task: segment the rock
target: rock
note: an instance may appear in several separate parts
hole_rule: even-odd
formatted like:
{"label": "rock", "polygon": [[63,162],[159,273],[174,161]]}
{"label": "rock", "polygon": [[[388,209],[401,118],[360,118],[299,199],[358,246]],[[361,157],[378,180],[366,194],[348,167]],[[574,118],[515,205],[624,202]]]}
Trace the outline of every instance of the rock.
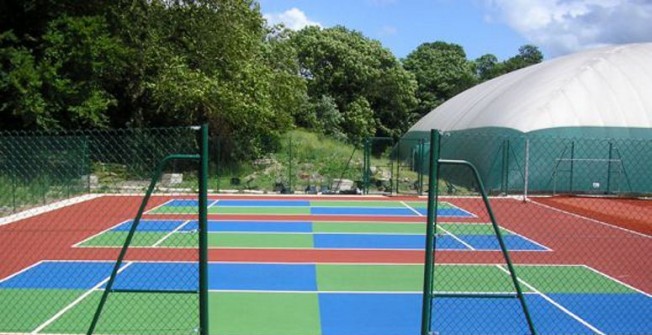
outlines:
{"label": "rock", "polygon": [[175,185],[179,184],[183,182],[183,174],[179,173],[166,173],[161,176],[161,184],[164,185]]}
{"label": "rock", "polygon": [[332,180],[331,189],[333,190],[346,191],[350,191],[354,189],[354,183],[352,180],[346,179],[341,179],[337,178]]}

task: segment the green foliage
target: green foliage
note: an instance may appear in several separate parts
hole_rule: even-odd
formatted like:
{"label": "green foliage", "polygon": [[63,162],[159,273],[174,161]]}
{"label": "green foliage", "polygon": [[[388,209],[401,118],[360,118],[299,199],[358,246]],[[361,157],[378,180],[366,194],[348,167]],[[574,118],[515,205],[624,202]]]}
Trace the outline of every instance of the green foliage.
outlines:
{"label": "green foliage", "polygon": [[489,54],[484,55],[475,60],[477,74],[480,81],[485,81],[522,68],[539,63],[543,60],[543,55],[537,47],[532,45],[524,45],[519,48],[519,54],[510,58],[503,62],[499,62],[495,55]]}
{"label": "green foliage", "polygon": [[0,51],[0,93],[2,97],[0,104],[0,115],[4,121],[5,127],[12,124],[18,124],[22,127],[31,128],[35,127],[46,128],[55,123],[54,119],[48,110],[41,92],[42,82],[42,75],[34,57],[28,49],[17,44],[17,39],[11,31],[0,34],[0,44],[5,46]]}
{"label": "green foliage", "polygon": [[398,138],[420,116],[475,83],[541,61],[542,55],[535,46],[523,46],[517,55],[502,63],[489,56],[469,62],[461,46],[440,42],[423,44],[402,63],[377,41],[343,27],[323,29],[312,26],[296,33],[279,27],[266,27],[257,0],[127,0],[105,1],[47,0],[8,0],[0,3],[0,129],[56,129],[179,126],[209,122],[212,133],[221,136],[223,160],[253,160],[282,147],[282,134],[298,126],[355,144],[368,135]]}
{"label": "green foliage", "polygon": [[0,87],[0,92],[7,96],[0,109],[6,112],[10,111],[13,127],[45,129],[80,127],[101,127],[107,124],[106,111],[117,103],[114,96],[105,88],[118,80],[126,58],[126,50],[117,39],[110,36],[106,21],[100,17],[71,17],[64,15],[51,21],[42,37],[40,57],[20,44],[17,38],[10,32],[3,33],[0,42],[4,46],[0,51],[0,56],[3,66]]}
{"label": "green foliage", "polygon": [[461,46],[443,42],[423,43],[414,51],[407,56],[403,63],[406,69],[415,75],[418,85],[417,97],[419,98],[419,105],[416,111],[419,117],[424,115],[445,101],[473,86],[477,82],[474,71],[474,64],[466,59],[466,54]]}
{"label": "green foliage", "polygon": [[301,74],[307,81],[308,95],[314,105],[324,96],[332,97],[344,119],[340,127],[350,140],[358,140],[366,135],[397,136],[407,129],[407,124],[403,122],[408,116],[416,103],[414,96],[416,84],[410,74],[405,71],[398,60],[378,42],[369,39],[358,33],[340,26],[323,30],[317,27],[308,27],[290,36],[298,53]]}

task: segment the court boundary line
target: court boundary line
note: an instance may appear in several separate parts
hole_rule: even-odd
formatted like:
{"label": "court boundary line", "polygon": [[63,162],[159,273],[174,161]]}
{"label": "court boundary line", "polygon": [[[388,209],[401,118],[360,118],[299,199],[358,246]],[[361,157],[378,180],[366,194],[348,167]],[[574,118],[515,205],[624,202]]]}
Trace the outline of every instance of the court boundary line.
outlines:
{"label": "court boundary line", "polygon": [[49,204],[36,207],[32,208],[4,217],[0,218],[0,226],[6,225],[36,216],[42,214],[50,212],[87,201],[105,196],[102,194],[85,194],[79,196],[54,202]]}
{"label": "court boundary line", "polygon": [[[209,289],[209,293],[245,293],[268,294],[355,294],[362,295],[360,294],[389,295],[397,295],[402,294],[419,295],[423,294],[423,291],[347,291],[317,290],[243,290],[235,289],[237,290],[217,289]],[[493,295],[509,294],[513,292],[480,292],[482,291],[475,292],[453,291],[437,291],[437,293],[451,294],[462,293],[464,294]],[[523,292],[524,295],[539,295],[535,292]]]}
{"label": "court boundary line", "polygon": [[[472,251],[477,251],[474,247],[461,239],[454,234],[444,228],[440,226],[439,227],[439,228],[454,239],[456,240]],[[402,204],[414,212],[417,213],[418,216],[423,217],[423,214],[422,214],[414,208],[403,201],[401,201]],[[435,250],[447,250],[445,249],[439,249],[435,248]],[[436,230],[435,233],[436,235]]]}
{"label": "court boundary line", "polygon": [[[587,321],[577,315],[550,297],[546,294],[542,292],[535,287],[519,277],[517,277],[517,280],[524,285],[534,292],[538,294],[545,300],[572,318],[592,331],[596,334],[601,335],[608,335],[591,324]],[[510,275],[509,270],[505,269],[502,265],[496,264],[495,266],[503,272],[508,275]]]}
{"label": "court boundary line", "polygon": [[12,278],[17,276],[24,272],[25,272],[39,265],[44,262],[46,262],[44,260],[40,260],[16,272],[11,274],[4,278],[0,279],[0,284],[11,279]]}
{"label": "court boundary line", "polygon": [[603,276],[619,284],[628,288],[644,295],[648,297],[648,298],[652,298],[652,294],[646,292],[633,286],[622,281],[610,275],[596,269],[588,265],[584,264],[583,266],[589,270],[594,272],[599,275]]}
{"label": "court boundary line", "polygon": [[505,226],[499,226],[499,228],[504,230],[508,232],[512,235],[514,236],[518,236],[534,244],[539,246],[546,250],[539,250],[542,251],[553,252],[554,250],[524,235],[504,227]]}
{"label": "court boundary line", "polygon": [[[109,276],[78,297],[73,301],[62,309],[56,313],[49,319],[42,323],[30,333],[33,334],[38,334],[42,330],[46,328],[78,304],[97,290],[103,285],[109,281],[111,277]],[[118,269],[117,273],[119,274],[129,267],[134,262],[127,262],[124,266]]]}
{"label": "court boundary line", "polygon": [[73,248],[77,248],[80,247],[85,248],[85,246],[80,245],[91,240],[105,233],[110,231],[115,228],[130,221],[132,219],[126,219],[114,225],[88,237],[72,245]]}
{"label": "court boundary line", "polygon": [[[81,244],[85,243],[105,233],[109,232],[117,227],[132,221],[133,224],[133,219],[130,218],[122,221],[102,231],[88,237],[79,242],[72,245],[73,248],[87,248],[91,246],[81,246]],[[168,222],[181,221],[182,223],[186,221],[191,221],[193,220],[171,219],[141,219],[140,222],[153,222],[157,221]],[[125,231],[126,234],[129,231]]]}
{"label": "court boundary line", "polygon": [[177,232],[189,223],[191,222],[191,220],[187,220],[183,222],[178,226],[176,228],[169,232],[153,244],[150,246],[154,248],[159,247],[160,244],[164,242],[164,241],[175,233]]}
{"label": "court boundary line", "polygon": [[618,230],[645,238],[652,239],[652,236],[636,231],[622,227],[602,221],[575,213],[574,213],[558,208],[545,204],[540,203],[536,201],[527,199],[529,203],[533,203],[539,206],[555,211],[578,218],[610,228]]}
{"label": "court boundary line", "polygon": [[[144,212],[143,215],[148,214],[149,214],[149,212],[153,211],[168,204],[169,203],[178,199],[172,198],[163,203],[152,208]],[[179,199],[182,200],[191,200],[189,199]]]}

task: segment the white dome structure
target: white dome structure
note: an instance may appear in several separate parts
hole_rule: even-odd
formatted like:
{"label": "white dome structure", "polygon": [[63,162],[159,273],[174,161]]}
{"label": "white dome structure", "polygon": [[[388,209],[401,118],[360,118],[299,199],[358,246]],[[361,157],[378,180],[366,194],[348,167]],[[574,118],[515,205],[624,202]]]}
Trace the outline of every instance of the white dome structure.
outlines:
{"label": "white dome structure", "polygon": [[581,52],[547,61],[504,75],[471,88],[452,98],[419,120],[402,139],[399,152],[415,157],[415,144],[427,140],[431,129],[437,129],[447,134],[442,139],[441,153],[443,158],[467,160],[475,164],[490,190],[506,193],[527,189],[543,193],[555,192],[614,193],[652,194],[652,180],[648,173],[652,168],[652,42],[607,47]]}
{"label": "white dome structure", "polygon": [[[652,43],[606,47],[582,52],[551,60],[510,73],[476,86],[454,97],[422,118],[408,132],[428,131],[433,128],[445,131],[452,131],[485,128],[505,128],[524,133],[557,128],[580,127],[607,127],[652,129]],[[580,135],[582,129],[575,129],[575,134]]]}

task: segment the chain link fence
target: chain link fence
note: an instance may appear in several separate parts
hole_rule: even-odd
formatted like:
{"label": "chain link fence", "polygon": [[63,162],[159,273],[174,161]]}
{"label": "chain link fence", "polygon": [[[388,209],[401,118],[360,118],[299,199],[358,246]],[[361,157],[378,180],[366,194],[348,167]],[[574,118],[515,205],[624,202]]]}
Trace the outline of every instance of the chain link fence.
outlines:
{"label": "chain link fence", "polygon": [[[434,334],[652,334],[652,279],[649,274],[652,245],[652,177],[652,143],[646,140],[549,138],[453,133],[441,136],[441,159],[470,161],[482,176],[478,181],[470,169],[454,165],[441,165],[436,183],[439,196],[434,243],[429,329]],[[192,128],[0,134],[0,333],[84,334],[94,325],[95,334],[239,334],[255,329],[277,329],[305,322],[292,315],[272,314],[289,321],[268,320],[267,308],[234,299],[231,291],[210,301],[216,322],[207,330],[200,327],[198,164],[194,161],[173,161],[163,169],[119,267],[115,268],[157,164],[169,154],[197,155],[200,149],[199,132]],[[425,239],[426,198],[399,196],[428,194],[430,141],[374,138],[356,146],[293,131],[280,139],[278,150],[250,162],[231,164],[219,145],[219,137],[212,138],[212,162],[209,185],[213,192],[246,193],[364,193],[400,195],[396,197],[351,198],[310,198],[305,213],[331,213],[315,222],[267,222],[265,214],[286,212],[266,207],[252,225],[281,228],[310,226],[322,229],[321,233],[302,230],[296,234],[255,234],[239,231],[224,242],[224,234],[212,234],[213,246],[231,246],[230,255],[254,254],[247,246],[273,245],[285,253],[310,261],[309,255],[335,255],[341,259],[362,259],[373,264],[360,267],[356,263],[320,265],[346,268],[348,282],[335,275],[313,279],[310,285],[336,283],[339,291],[326,293],[333,297],[393,301],[395,305],[366,305],[372,312],[349,311],[389,325],[383,328],[368,322],[359,332],[417,333],[418,303],[423,249],[417,249]],[[218,207],[218,197],[206,206],[215,219],[227,212],[242,226],[249,209]],[[317,236],[327,242],[342,238],[363,250],[335,244],[297,244],[295,238],[312,239]],[[208,264],[216,288],[233,273],[216,273],[228,267]],[[247,319],[250,308],[256,308],[256,327],[226,322],[231,318]],[[275,295],[256,291],[242,294],[264,302]],[[299,293],[291,297],[299,299],[321,299],[323,292]],[[481,188],[488,193],[492,212],[483,202]],[[394,320],[385,313],[389,309],[406,317]],[[314,306],[312,320],[319,325],[320,309]],[[337,320],[326,328],[322,319],[320,329],[340,329]],[[251,205],[267,200],[243,197]],[[285,238],[268,245],[262,238]],[[274,253],[263,250],[264,257],[268,262]],[[533,327],[528,324],[525,307],[530,315]],[[492,213],[500,227],[492,226]],[[105,295],[103,309],[97,309]]]}
{"label": "chain link fence", "polygon": [[233,162],[221,149],[221,138],[215,137],[212,141],[213,165],[210,184],[214,191],[224,193],[266,194],[270,193],[283,194],[361,194],[362,185],[364,150],[359,146],[328,138],[322,135],[298,131],[288,133],[281,137],[278,149],[274,152],[269,152],[254,160]]}
{"label": "chain link fence", "polygon": [[[94,333],[128,334],[194,334],[199,332],[198,250],[198,161],[176,161],[165,168],[133,236],[127,253],[111,279],[120,251],[126,240],[156,167],[163,158],[172,154],[199,155],[199,131],[195,127],[161,129],[102,130],[59,132],[1,132],[0,140],[0,333],[46,333],[85,334],[93,327]],[[100,302],[105,299],[102,309],[98,309]]]}
{"label": "chain link fence", "polygon": [[[647,255],[652,251],[652,202],[648,196],[652,193],[651,160],[652,141],[621,139],[527,138],[452,133],[441,135],[441,160],[446,161],[467,160],[475,166],[483,179],[477,180],[469,168],[442,163],[439,167],[438,179],[439,209],[434,237],[435,249],[432,273],[431,301],[428,310],[431,315],[427,330],[433,334],[645,334],[652,332],[649,315],[652,311],[652,278],[649,273],[652,263]],[[481,192],[483,188],[488,192],[491,208],[484,205]],[[465,209],[466,215],[453,214],[449,208]],[[492,228],[492,214],[500,226],[498,233]],[[519,301],[516,283],[522,289],[524,304]],[[512,262],[516,284],[512,279],[508,259]],[[534,329],[527,324],[529,312]],[[501,242],[508,249],[501,253]]]}

